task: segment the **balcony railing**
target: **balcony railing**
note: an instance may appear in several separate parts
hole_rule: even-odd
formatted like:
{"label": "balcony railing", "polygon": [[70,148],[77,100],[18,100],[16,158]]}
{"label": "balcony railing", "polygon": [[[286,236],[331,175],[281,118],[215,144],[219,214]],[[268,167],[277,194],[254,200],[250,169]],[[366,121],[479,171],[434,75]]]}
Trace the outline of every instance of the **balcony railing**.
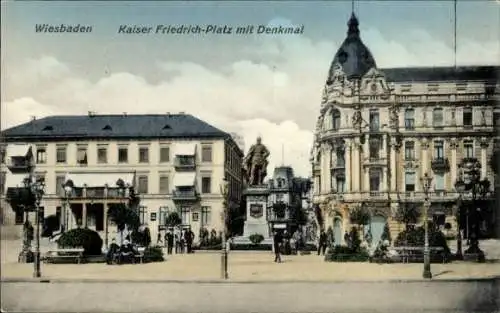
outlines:
{"label": "balcony railing", "polygon": [[290,213],[288,209],[283,212],[283,214],[278,214],[272,209],[271,208],[268,212],[268,221],[285,221],[290,220]]}
{"label": "balcony railing", "polygon": [[13,173],[25,173],[29,171],[32,166],[34,166],[33,160],[31,160],[28,158],[21,156],[14,156],[7,160],[7,162],[6,167]]}
{"label": "balcony railing", "polygon": [[175,189],[172,194],[172,198],[174,201],[191,200],[196,200],[198,199],[198,195],[194,189],[190,189],[184,190]]}
{"label": "balcony railing", "polygon": [[447,171],[450,169],[450,165],[448,160],[447,158],[437,157],[439,158],[434,158],[431,162],[431,167],[434,172],[442,172]]}
{"label": "balcony railing", "polygon": [[174,167],[177,169],[186,170],[194,170],[196,167],[195,157],[194,156],[190,157],[180,156],[176,156],[174,163]]}

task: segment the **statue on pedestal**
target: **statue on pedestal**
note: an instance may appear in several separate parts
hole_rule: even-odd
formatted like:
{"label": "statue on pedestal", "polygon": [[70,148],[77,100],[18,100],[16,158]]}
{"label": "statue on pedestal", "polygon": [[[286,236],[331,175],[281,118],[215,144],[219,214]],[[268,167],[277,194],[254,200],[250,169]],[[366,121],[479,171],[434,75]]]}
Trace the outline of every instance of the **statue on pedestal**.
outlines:
{"label": "statue on pedestal", "polygon": [[266,146],[262,144],[262,139],[258,136],[256,144],[251,146],[247,155],[244,160],[244,170],[247,182],[251,186],[262,185],[265,177],[267,173],[268,158],[270,154]]}

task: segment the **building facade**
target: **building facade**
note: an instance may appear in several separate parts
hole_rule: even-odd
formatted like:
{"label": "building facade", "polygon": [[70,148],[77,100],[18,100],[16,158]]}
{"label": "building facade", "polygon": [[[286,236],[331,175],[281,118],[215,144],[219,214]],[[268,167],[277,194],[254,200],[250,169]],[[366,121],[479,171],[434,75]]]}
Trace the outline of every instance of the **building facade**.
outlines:
{"label": "building facade", "polygon": [[[453,186],[459,175],[461,161],[467,158],[477,158],[481,164],[481,178],[487,178],[493,183],[494,177],[488,162],[497,138],[495,127],[499,124],[500,111],[497,105],[500,91],[499,80],[500,67],[489,66],[467,67],[394,68],[377,69],[375,59],[361,40],[357,20],[354,13],[348,23],[347,37],[338,50],[331,65],[324,89],[320,112],[317,123],[311,160],[313,169],[314,189],[313,203],[319,206],[323,215],[326,227],[333,226],[336,234],[342,234],[350,228],[349,213],[352,209],[361,205],[368,207],[372,215],[372,234],[375,240],[382,234],[384,223],[389,223],[393,237],[404,228],[392,219],[401,206],[414,205],[422,208],[425,196],[421,180],[425,172],[433,178],[429,195],[431,203],[429,213],[440,224],[448,223],[456,229],[455,209],[459,195]],[[489,233],[493,226],[487,223],[498,216],[498,209],[491,205],[487,210],[483,227],[483,233]]]}
{"label": "building facade", "polygon": [[[181,216],[183,226],[190,227],[198,238],[200,227],[222,231],[223,201],[220,188],[225,178],[228,183],[230,205],[239,205],[242,193],[242,152],[230,135],[190,115],[184,114],[152,115],[102,115],[90,114],[86,116],[54,116],[32,121],[6,130],[2,132],[5,143],[2,161],[1,208],[3,225],[23,224],[23,214],[15,213],[5,200],[6,189],[22,185],[23,178],[6,169],[11,157],[31,148],[36,165],[34,174],[45,181],[46,189],[42,204],[44,216],[56,215],[63,225],[73,229],[78,224],[98,231],[104,239],[115,235],[116,229],[106,214],[109,203],[124,202],[132,191],[139,199],[136,207],[142,226],[148,226],[154,244],[158,235],[164,236],[166,215],[174,210]],[[71,194],[67,194],[63,186],[70,179],[74,186]],[[123,182],[125,187],[121,195],[117,195],[119,179]]]}

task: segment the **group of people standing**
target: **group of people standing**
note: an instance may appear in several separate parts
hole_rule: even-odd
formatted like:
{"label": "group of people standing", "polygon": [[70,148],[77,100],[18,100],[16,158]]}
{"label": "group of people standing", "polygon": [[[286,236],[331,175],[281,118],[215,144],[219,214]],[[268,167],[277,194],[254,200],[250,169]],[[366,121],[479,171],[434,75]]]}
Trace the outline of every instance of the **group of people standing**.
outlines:
{"label": "group of people standing", "polygon": [[188,253],[192,253],[193,251],[192,247],[195,236],[191,229],[184,229],[180,230],[178,229],[174,230],[168,229],[162,239],[162,234],[158,232],[157,244],[161,244],[167,248],[167,254],[172,254],[174,250],[176,254]]}
{"label": "group of people standing", "polygon": [[281,254],[289,255],[295,253],[299,252],[304,243],[302,233],[298,230],[294,232],[291,236],[286,230],[282,231],[276,230],[273,234],[273,248],[275,255],[274,262],[280,263],[282,262],[281,258]]}

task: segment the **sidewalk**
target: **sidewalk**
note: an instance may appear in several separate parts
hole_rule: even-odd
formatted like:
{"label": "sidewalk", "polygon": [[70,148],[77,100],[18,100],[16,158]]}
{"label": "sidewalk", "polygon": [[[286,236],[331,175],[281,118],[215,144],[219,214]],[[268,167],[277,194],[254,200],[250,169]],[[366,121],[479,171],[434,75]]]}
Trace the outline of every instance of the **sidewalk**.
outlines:
{"label": "sidewalk", "polygon": [[[278,264],[273,262],[274,257],[273,253],[253,253],[233,251],[229,253],[229,281],[236,282],[281,282],[296,281],[319,282],[344,281],[417,281],[422,279],[423,264],[384,264],[360,263],[335,263],[325,262],[323,256],[312,255],[296,256],[283,256],[284,263]],[[221,259],[220,252],[201,253],[167,256],[166,262],[130,265],[82,264],[41,264],[42,278],[50,280],[58,280],[135,281],[162,282],[160,281],[211,282],[220,281]],[[431,268],[435,280],[448,280],[481,279],[500,276],[500,263],[471,263],[457,262],[446,264],[432,264]],[[4,252],[11,254],[18,249],[7,251],[2,243],[1,278],[11,280],[32,280],[33,264],[17,264],[17,255],[13,258],[5,256]]]}

